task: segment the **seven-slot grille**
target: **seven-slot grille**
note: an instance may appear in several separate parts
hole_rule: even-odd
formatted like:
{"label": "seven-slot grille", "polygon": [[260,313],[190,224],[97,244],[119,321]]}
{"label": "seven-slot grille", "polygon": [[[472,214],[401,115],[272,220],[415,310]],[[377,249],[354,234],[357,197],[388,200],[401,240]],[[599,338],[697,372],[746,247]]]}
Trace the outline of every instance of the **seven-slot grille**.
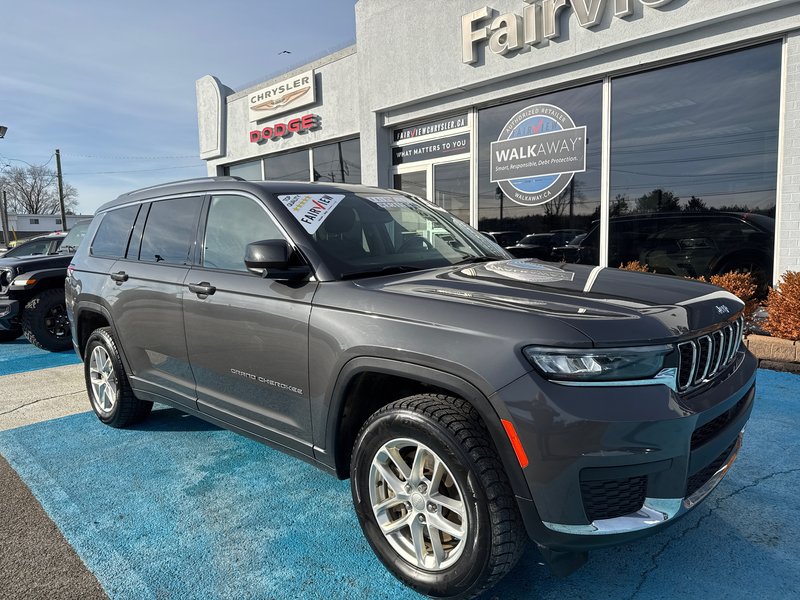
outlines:
{"label": "seven-slot grille", "polygon": [[711,333],[678,344],[680,359],[678,371],[678,391],[683,392],[700,385],[712,379],[726,367],[733,359],[740,345],[743,332],[744,320],[742,316],[738,319]]}

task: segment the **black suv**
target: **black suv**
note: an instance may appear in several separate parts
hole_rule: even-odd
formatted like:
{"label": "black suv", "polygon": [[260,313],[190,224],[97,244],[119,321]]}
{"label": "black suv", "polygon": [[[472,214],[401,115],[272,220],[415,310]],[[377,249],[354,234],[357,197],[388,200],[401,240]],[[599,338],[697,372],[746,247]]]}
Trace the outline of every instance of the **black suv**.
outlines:
{"label": "black suv", "polygon": [[70,330],[65,307],[64,286],[68,266],[74,253],[85,235],[91,221],[85,221],[75,225],[61,241],[58,251],[51,255],[39,255],[5,256],[0,259],[0,342],[11,342],[24,334],[30,342],[40,348],[51,351],[65,351],[71,348]]}
{"label": "black suv", "polygon": [[555,573],[566,574],[583,563],[589,549],[632,540],[662,529],[709,495],[735,460],[753,404],[756,361],[742,345],[741,301],[717,287],[682,279],[579,265],[564,266],[514,258],[487,238],[431,204],[396,191],[346,185],[243,181],[233,177],[163,185],[125,195],[101,207],[71,265],[65,293],[75,349],[84,362],[90,404],[101,422],[121,428],[145,417],[158,400],[303,458],[341,478],[351,478],[354,507],[367,540],[389,570],[414,589],[434,597],[469,598],[488,588],[514,566],[530,537]]}

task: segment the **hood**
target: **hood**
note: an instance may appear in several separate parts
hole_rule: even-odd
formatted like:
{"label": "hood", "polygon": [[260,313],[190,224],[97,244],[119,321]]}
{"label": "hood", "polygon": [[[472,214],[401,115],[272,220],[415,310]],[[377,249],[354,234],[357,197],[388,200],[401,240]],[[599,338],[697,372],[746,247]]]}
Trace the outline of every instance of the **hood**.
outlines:
{"label": "hood", "polygon": [[599,346],[634,345],[669,342],[731,320],[742,310],[743,303],[735,296],[715,286],[683,278],[580,265],[547,263],[529,259],[516,259],[362,280],[358,281],[359,286],[386,293],[439,299],[443,301],[483,306],[491,310],[533,314],[557,319],[581,332]]}
{"label": "hood", "polygon": [[72,254],[56,254],[47,256],[39,255],[0,258],[0,270],[13,268],[16,274],[37,270],[67,267],[71,261],[73,256]]}

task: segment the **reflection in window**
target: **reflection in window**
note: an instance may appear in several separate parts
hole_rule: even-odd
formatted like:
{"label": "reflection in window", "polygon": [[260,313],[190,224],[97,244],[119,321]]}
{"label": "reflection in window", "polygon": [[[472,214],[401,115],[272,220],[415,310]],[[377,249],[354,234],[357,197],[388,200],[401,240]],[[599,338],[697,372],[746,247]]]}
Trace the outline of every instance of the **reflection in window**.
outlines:
{"label": "reflection in window", "polygon": [[400,190],[412,194],[424,199],[428,199],[427,188],[427,171],[423,170],[399,174],[395,174],[393,180],[393,189]]}
{"label": "reflection in window", "polygon": [[104,215],[91,246],[91,253],[95,255],[118,258],[124,257],[133,225],[140,207],[135,205],[110,211]]}
{"label": "reflection in window", "polygon": [[468,161],[460,161],[455,163],[445,163],[434,166],[434,202],[462,221],[469,223],[470,209],[470,170]]}
{"label": "reflection in window", "polygon": [[262,175],[261,160],[257,160],[224,167],[225,175],[241,177],[246,180],[255,181],[262,180]]}
{"label": "reflection in window", "polygon": [[197,219],[201,205],[201,198],[193,197],[182,198],[160,201],[152,203],[144,230],[139,259],[143,261],[173,264],[186,264],[196,235]]}
{"label": "reflection in window", "polygon": [[[597,83],[481,110],[478,119],[479,142],[478,163],[478,211],[479,229],[486,231],[517,231],[521,236],[537,233],[547,233],[566,230],[588,231],[600,215],[601,177],[602,89],[601,84]],[[509,198],[497,184],[490,181],[490,144],[498,139],[507,122],[520,111],[535,104],[551,104],[566,112],[578,127],[587,126],[586,171],[575,173],[571,183],[556,197],[539,206],[524,206]],[[597,256],[584,256],[581,262],[588,264],[597,264]],[[563,253],[559,253],[558,259],[563,258]]]}
{"label": "reflection in window", "polygon": [[310,181],[309,155],[307,150],[302,150],[274,156],[270,156],[264,159],[265,177],[266,180],[290,181]]}
{"label": "reflection in window", "polygon": [[781,57],[781,43],[775,43],[612,80],[611,199],[609,266],[617,266],[621,261],[638,260],[661,272],[685,276],[711,275],[732,270],[751,270],[762,280],[771,275],[776,191]]}
{"label": "reflection in window", "polygon": [[327,182],[360,184],[361,178],[360,140],[358,138],[316,147],[313,150],[314,172],[314,180]]}
{"label": "reflection in window", "polygon": [[204,246],[203,266],[210,268],[247,271],[244,261],[246,246],[253,242],[266,240],[283,239],[280,231],[261,206],[251,199],[240,196],[218,196],[212,198],[207,222]]}

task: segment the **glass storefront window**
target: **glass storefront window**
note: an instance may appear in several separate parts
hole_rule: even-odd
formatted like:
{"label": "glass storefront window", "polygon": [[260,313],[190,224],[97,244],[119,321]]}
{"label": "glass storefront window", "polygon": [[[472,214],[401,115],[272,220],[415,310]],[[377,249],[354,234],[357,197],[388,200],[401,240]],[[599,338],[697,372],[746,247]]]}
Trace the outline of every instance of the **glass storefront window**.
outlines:
{"label": "glass storefront window", "polygon": [[[602,85],[597,83],[480,110],[478,117],[478,228],[484,231],[516,231],[523,235],[550,233],[559,239],[588,232],[600,215],[601,176]],[[503,157],[503,145],[492,147],[492,143],[532,135],[530,147],[518,148],[519,154]],[[491,179],[502,177],[503,170],[538,168],[537,174],[510,180],[503,186]],[[554,246],[549,251],[556,260],[564,258],[564,252]],[[581,262],[597,264],[598,256],[583,257]],[[494,164],[500,164],[493,178],[491,152],[495,150]],[[508,194],[520,191],[518,200]],[[572,179],[563,173],[574,172]],[[541,143],[546,147],[540,151]]]}
{"label": "glass storefront window", "polygon": [[237,176],[246,180],[255,181],[262,180],[262,173],[261,160],[252,161],[228,166],[224,168],[224,175]]}
{"label": "glass storefront window", "polygon": [[313,148],[314,180],[328,182],[361,184],[360,140],[357,138]]}
{"label": "glass storefront window", "polygon": [[737,270],[752,271],[762,283],[771,279],[776,199],[778,137],[780,98],[781,46],[778,42],[612,80],[611,159],[609,245],[609,267],[635,260],[659,272],[683,276],[705,276]]}
{"label": "glass storefront window", "polygon": [[462,221],[469,223],[470,209],[470,170],[468,161],[458,161],[460,162],[437,164],[433,166],[434,186],[434,202]]}
{"label": "glass storefront window", "polygon": [[399,190],[404,191],[424,199],[428,199],[427,186],[427,170],[420,170],[399,174],[395,174],[393,178],[393,188]]}
{"label": "glass storefront window", "polygon": [[265,180],[294,181],[310,181],[310,176],[309,157],[308,150],[304,149],[299,151],[290,152],[274,156],[270,156],[264,159],[265,175]]}

